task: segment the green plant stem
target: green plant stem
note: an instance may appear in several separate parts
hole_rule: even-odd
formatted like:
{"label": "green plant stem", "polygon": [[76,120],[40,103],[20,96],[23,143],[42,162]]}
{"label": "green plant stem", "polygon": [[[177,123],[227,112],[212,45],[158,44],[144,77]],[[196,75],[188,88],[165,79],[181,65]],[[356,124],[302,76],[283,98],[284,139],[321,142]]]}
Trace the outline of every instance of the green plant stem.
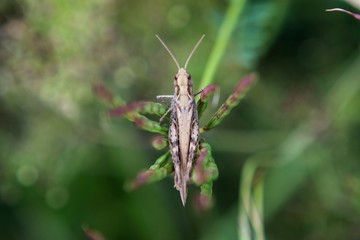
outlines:
{"label": "green plant stem", "polygon": [[228,8],[226,13],[225,18],[218,32],[214,47],[207,62],[203,76],[201,80],[199,89],[201,89],[208,85],[212,83],[217,69],[220,61],[223,55],[232,33],[235,27],[236,22],[240,15],[247,0],[232,0]]}
{"label": "green plant stem", "polygon": [[239,193],[240,193],[239,198],[239,204],[238,225],[239,223],[238,230],[238,240],[251,240],[251,226],[249,221],[251,196],[251,185],[253,177],[254,176],[257,164],[254,165],[255,161],[247,161],[243,168],[242,175],[240,179],[239,188],[240,186]]}
{"label": "green plant stem", "polygon": [[260,163],[255,154],[255,158],[249,159],[245,164],[243,168],[242,175],[240,179],[239,190],[240,195],[239,195],[238,232],[238,240],[251,240],[253,234],[254,239],[261,240],[265,239],[264,229],[263,214],[263,179],[260,180],[253,190],[253,181],[255,173]]}

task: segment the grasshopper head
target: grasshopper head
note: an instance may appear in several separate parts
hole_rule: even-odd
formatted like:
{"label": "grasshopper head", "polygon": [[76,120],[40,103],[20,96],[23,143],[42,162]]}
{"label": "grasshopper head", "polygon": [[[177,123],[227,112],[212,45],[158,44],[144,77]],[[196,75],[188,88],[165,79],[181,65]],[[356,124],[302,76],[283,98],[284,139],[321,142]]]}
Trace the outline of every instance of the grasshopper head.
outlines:
{"label": "grasshopper head", "polygon": [[175,75],[174,80],[175,78],[174,85],[175,86],[192,86],[192,83],[191,76],[184,68],[180,68],[179,72]]}

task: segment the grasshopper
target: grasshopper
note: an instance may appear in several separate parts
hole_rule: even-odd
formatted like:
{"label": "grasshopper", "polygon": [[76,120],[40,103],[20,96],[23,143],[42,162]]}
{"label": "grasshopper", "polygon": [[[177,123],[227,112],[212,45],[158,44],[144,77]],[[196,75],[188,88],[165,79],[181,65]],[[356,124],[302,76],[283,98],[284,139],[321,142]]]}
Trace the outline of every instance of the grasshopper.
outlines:
{"label": "grasshopper", "polygon": [[195,156],[197,151],[199,140],[199,123],[195,96],[202,92],[202,90],[194,94],[193,91],[193,81],[191,80],[191,76],[186,70],[187,64],[195,51],[201,42],[205,35],[202,36],[190,54],[183,68],[182,69],[176,59],[164,42],[156,35],[158,39],[171,56],[178,68],[178,72],[175,76],[174,81],[174,95],[161,95],[156,97],[161,100],[165,98],[172,98],[171,105],[164,115],[160,119],[160,124],[168,113],[171,111],[170,124],[168,138],[171,153],[174,166],[174,184],[176,188],[180,193],[182,203],[185,207],[188,189],[188,183],[190,179],[190,174]]}

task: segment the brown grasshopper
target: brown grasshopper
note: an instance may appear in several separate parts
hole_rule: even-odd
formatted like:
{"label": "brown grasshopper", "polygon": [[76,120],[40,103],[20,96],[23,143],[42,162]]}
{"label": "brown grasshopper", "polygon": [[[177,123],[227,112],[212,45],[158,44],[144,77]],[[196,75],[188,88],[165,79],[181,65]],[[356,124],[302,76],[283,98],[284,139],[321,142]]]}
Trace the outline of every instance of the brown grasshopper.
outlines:
{"label": "brown grasshopper", "polygon": [[190,174],[195,156],[197,151],[199,140],[199,125],[197,109],[195,98],[196,95],[202,92],[201,90],[195,94],[193,92],[193,83],[191,79],[191,75],[185,70],[190,59],[205,35],[202,36],[190,54],[183,68],[182,69],[174,56],[164,42],[163,42],[157,34],[156,36],[168,52],[175,62],[178,68],[178,72],[175,76],[174,85],[175,90],[174,95],[161,95],[156,97],[161,100],[165,98],[172,98],[171,105],[164,115],[160,119],[160,124],[167,114],[171,111],[170,124],[168,136],[169,144],[175,171],[174,182],[176,188],[180,193],[181,199],[184,206],[185,206],[188,189],[188,183],[190,179]]}

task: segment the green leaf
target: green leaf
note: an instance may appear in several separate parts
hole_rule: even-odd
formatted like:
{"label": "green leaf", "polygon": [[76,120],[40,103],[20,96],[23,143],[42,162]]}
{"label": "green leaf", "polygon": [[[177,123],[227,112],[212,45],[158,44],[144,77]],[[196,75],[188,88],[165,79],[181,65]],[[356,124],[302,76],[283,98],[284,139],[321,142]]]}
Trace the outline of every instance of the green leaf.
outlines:
{"label": "green leaf", "polygon": [[166,135],[168,134],[168,127],[164,126],[165,127],[162,126],[157,122],[151,120],[140,114],[130,114],[132,115],[127,115],[126,118],[131,121],[134,122],[135,126],[139,128],[147,131],[161,134]]}
{"label": "green leaf", "polygon": [[221,123],[224,117],[228,115],[233,108],[238,105],[240,101],[244,98],[247,92],[254,82],[255,82],[256,78],[255,74],[250,74],[240,80],[239,84],[236,87],[234,91],[228,98],[225,102],[213,116],[205,126],[202,131],[207,131],[215,127]]}
{"label": "green leaf", "polygon": [[142,115],[140,113],[154,114],[162,116],[166,111],[166,107],[158,103],[143,101],[138,102],[132,102],[125,105],[119,106],[113,109],[109,110],[110,117],[124,117],[133,122],[139,128],[151,132],[159,133],[164,135],[168,135],[168,127],[162,126],[157,122],[153,121]]}
{"label": "green leaf", "polygon": [[207,106],[208,98],[218,87],[218,85],[214,84],[212,84],[204,88],[202,92],[201,91],[201,96],[197,103],[197,105],[198,117],[200,118],[202,114],[205,110]]}
{"label": "green leaf", "polygon": [[218,178],[218,169],[211,154],[211,148],[209,144],[202,140],[199,145],[200,153],[196,160],[196,163],[193,170],[192,175],[192,180],[196,185],[200,185],[200,190],[201,188],[200,194],[196,197],[195,202],[195,207],[200,210],[205,210],[209,209],[212,205],[212,191],[213,181]]}
{"label": "green leaf", "polygon": [[211,199],[212,195],[212,187],[213,185],[212,180],[211,182],[203,184],[200,188],[201,188],[201,195],[206,196]]}
{"label": "green leaf", "polygon": [[159,158],[156,161],[149,169],[150,170],[145,170],[140,172],[135,179],[128,184],[126,186],[127,189],[132,190],[136,189],[146,184],[159,181],[163,179],[169,175],[173,172],[173,162],[168,160],[172,158],[169,157],[171,156],[169,151],[163,155]]}
{"label": "green leaf", "polygon": [[165,154],[158,158],[155,162],[149,169],[152,170],[156,170],[164,166],[170,158],[171,156],[169,149]]}
{"label": "green leaf", "polygon": [[212,83],[219,65],[221,59],[224,53],[229,42],[231,36],[236,26],[237,20],[243,11],[246,0],[235,0],[231,1],[229,7],[228,5],[227,11],[216,38],[216,41],[207,61],[204,73],[200,82],[200,89]]}
{"label": "green leaf", "polygon": [[112,109],[108,112],[111,117],[116,117],[114,116],[120,117],[134,113],[150,114],[154,114],[160,116],[161,116],[165,113],[168,108],[161,104],[147,101],[139,101],[135,102],[131,102],[125,105],[122,105]]}
{"label": "green leaf", "polygon": [[193,170],[192,176],[192,180],[195,184],[200,185],[204,184],[205,183],[211,182],[218,178],[218,169],[215,163],[211,153],[211,148],[209,144],[203,141],[199,144],[200,149],[200,153],[196,160],[196,163]]}
{"label": "green leaf", "polygon": [[200,190],[201,188],[200,195],[198,201],[199,208],[202,210],[206,210],[210,208],[211,208],[212,204],[212,191],[213,183],[212,181],[201,185]]}
{"label": "green leaf", "polygon": [[[259,160],[255,157],[246,161],[242,170],[239,187],[239,201],[238,224],[238,239],[243,240],[254,239],[263,240],[265,239],[264,228],[263,213],[262,209],[263,201],[263,189],[264,177],[260,175],[256,175],[256,172],[260,165]],[[256,177],[256,182],[253,181]]]}

